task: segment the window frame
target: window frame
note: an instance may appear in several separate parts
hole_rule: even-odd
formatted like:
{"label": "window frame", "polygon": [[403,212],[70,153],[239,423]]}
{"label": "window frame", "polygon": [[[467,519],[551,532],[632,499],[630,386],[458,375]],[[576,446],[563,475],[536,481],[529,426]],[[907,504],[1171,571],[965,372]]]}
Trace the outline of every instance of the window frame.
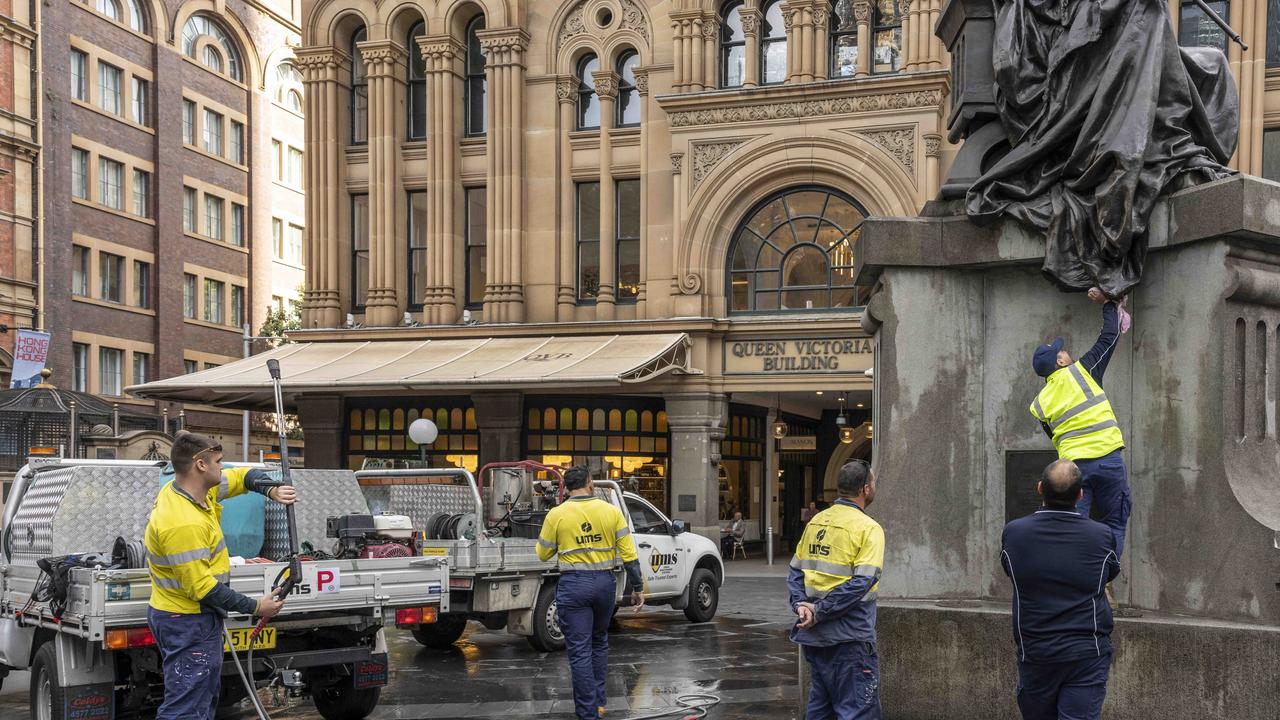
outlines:
{"label": "window frame", "polygon": [[[843,79],[855,77],[857,72],[857,58],[862,49],[857,46],[857,25],[856,18],[848,29],[841,29],[840,23],[841,19],[836,11],[837,2],[833,1],[829,13],[828,74],[829,79]],[[855,51],[854,58],[853,71],[847,74],[839,72],[837,51],[840,46],[840,41],[849,37],[853,38]],[[852,12],[852,5],[849,6]]]}
{"label": "window frame", "polygon": [[152,263],[134,259],[133,264],[133,299],[134,306],[143,309],[151,309],[151,271]]}
{"label": "window frame", "polygon": [[[467,23],[465,34],[464,67],[464,129],[465,137],[481,137],[487,135],[488,119],[488,94],[486,68],[487,60],[477,34],[486,27],[484,14],[479,14]],[[477,92],[481,95],[479,107],[480,117],[476,118],[475,97]]]}
{"label": "window frame", "polygon": [[131,355],[132,373],[132,385],[138,385],[148,382],[151,375],[150,369],[151,359],[151,353],[139,351],[132,351]]}
{"label": "window frame", "polygon": [[351,59],[349,114],[350,128],[349,145],[367,145],[369,138],[369,108],[367,67],[357,45],[368,38],[367,28],[361,26],[352,35],[350,46]]}
{"label": "window frame", "polygon": [[[603,117],[602,108],[596,90],[593,76],[586,70],[593,62],[598,70],[600,66],[599,57],[592,53],[588,53],[578,60],[575,72],[578,83],[576,107],[575,129],[579,131],[597,131],[601,129]],[[585,124],[585,119],[593,104],[596,117],[596,125]]]}
{"label": "window frame", "polygon": [[[741,27],[741,16],[740,12],[745,6],[745,2],[741,0],[729,0],[721,6],[720,17],[719,56],[718,80],[720,88],[736,88],[744,86],[748,79],[746,75],[746,36]],[[742,81],[737,83],[729,83],[729,76],[730,59],[733,51],[741,48],[742,58]],[[731,14],[736,14],[738,19],[736,24],[729,21]],[[735,39],[735,31],[741,34],[739,39]]]}
{"label": "window frame", "polygon": [[201,319],[206,322],[221,325],[226,324],[227,315],[226,298],[226,283],[221,280],[205,277],[203,284],[203,311]]}
{"label": "window frame", "polygon": [[88,150],[72,146],[72,165],[71,171],[72,197],[78,199],[91,202],[91,176],[90,167],[91,155]]}
{"label": "window frame", "polygon": [[[407,33],[408,59],[406,71],[406,138],[411,141],[426,140],[428,127],[425,55],[417,38],[425,36],[425,22],[417,21]],[[420,123],[420,132],[416,126],[416,122]]]}
{"label": "window frame", "polygon": [[88,393],[89,353],[89,345],[85,343],[73,342],[72,355],[72,391]]}
{"label": "window frame", "polygon": [[230,206],[231,210],[230,215],[230,236],[227,241],[234,246],[239,247],[245,247],[247,243],[246,206],[236,201],[231,201]]}
{"label": "window frame", "polygon": [[[903,57],[901,50],[904,42],[902,35],[902,12],[897,0],[882,0],[894,3],[896,22],[884,22],[878,2],[872,4],[872,21],[870,35],[870,74],[883,76],[896,74],[901,72]],[[879,47],[877,38],[883,32],[896,31],[898,43],[897,67],[890,70],[876,72],[877,63],[874,51]]]}
{"label": "window frame", "polygon": [[[351,307],[354,315],[365,312],[368,289],[368,266],[370,249],[369,206],[369,193],[350,193],[351,281]],[[366,272],[363,283],[364,293],[358,292],[361,286],[359,261],[362,256],[365,260]],[[361,226],[357,210],[361,205],[360,199],[363,199],[363,234],[358,232]],[[357,247],[357,238],[363,238],[364,248]]]}
{"label": "window frame", "polygon": [[[639,287],[643,286],[644,278],[639,276],[640,254],[640,238],[644,220],[640,211],[640,198],[643,191],[641,178],[614,179],[614,231],[613,236],[615,248],[614,255],[614,291],[616,304],[633,304],[638,302]],[[622,270],[623,256],[622,249],[624,243],[634,244],[637,258],[637,289],[635,294],[624,295],[622,291]],[[625,183],[632,183],[635,187],[636,214],[638,219],[634,236],[623,236],[622,228],[623,193],[622,188]]]}
{"label": "window frame", "polygon": [[103,301],[118,304],[124,304],[125,268],[125,258],[117,254],[101,251],[98,253],[99,275],[99,299]]}
{"label": "window frame", "polygon": [[[464,188],[464,206],[465,210],[464,221],[464,307],[468,309],[481,309],[484,305],[487,281],[487,259],[488,253],[487,244],[488,218],[485,214],[482,231],[475,234],[472,219],[472,194],[477,192],[483,195],[486,214],[488,205],[487,186]],[[479,289],[480,298],[474,297],[472,293],[472,253],[478,254],[485,269],[484,278],[485,282]],[[475,236],[479,237],[479,242],[472,242]]]}
{"label": "window frame", "polygon": [[[599,236],[599,213],[604,211],[600,206],[600,181],[594,180],[575,183],[575,296],[577,305],[595,305],[598,301],[601,269],[600,250],[602,240]],[[596,202],[597,214],[594,220],[596,236],[594,240],[584,240],[582,232],[584,226],[583,217],[583,187],[596,186]],[[596,277],[594,294],[584,295],[583,270],[583,246],[592,244],[596,247],[595,260]]]}
{"label": "window frame", "polygon": [[[105,156],[99,156],[99,201],[101,205],[119,211],[124,211],[124,163]],[[108,200],[114,199],[114,203]]]}
{"label": "window frame", "polygon": [[182,111],[182,128],[183,144],[192,147],[196,147],[196,120],[197,104],[193,101],[184,97]]}
{"label": "window frame", "polygon": [[144,127],[149,127],[150,121],[150,84],[147,79],[134,75],[131,79],[130,115],[133,122]]}
{"label": "window frame", "polygon": [[91,101],[90,81],[88,76],[90,63],[88,54],[82,50],[72,47],[69,65],[73,99],[87,103]]}
{"label": "window frame", "polygon": [[223,158],[225,148],[223,123],[226,117],[221,113],[207,107],[203,109],[202,137],[201,148],[206,152]]}
{"label": "window frame", "polygon": [[[785,83],[790,70],[787,66],[788,46],[789,40],[783,19],[781,6],[784,0],[774,0],[763,6],[759,31],[759,84],[763,86],[768,85],[776,85]],[[769,81],[768,76],[770,66],[768,62],[769,50],[776,45],[781,45],[783,49],[781,79]],[[773,26],[769,20],[769,13],[776,8],[780,14],[778,24],[782,31],[780,35],[773,36],[767,35]]]}
{"label": "window frame", "polygon": [[[637,128],[641,125],[643,112],[642,103],[637,85],[634,81],[627,81],[626,64],[634,59],[638,69],[640,57],[638,51],[631,49],[626,49],[619,54],[615,67],[615,72],[618,77],[618,94],[615,104],[614,128]],[[634,122],[624,122],[626,111],[633,106],[635,110],[636,118]],[[634,79],[634,68],[631,73]]]}
{"label": "window frame", "polygon": [[90,297],[91,262],[92,250],[87,246],[73,244],[72,261],[72,279],[71,292],[73,296],[82,297]]}
{"label": "window frame", "polygon": [[198,278],[195,274],[189,273],[184,273],[183,282],[183,318],[195,320],[199,317],[199,297],[198,299],[199,287]]}
{"label": "window frame", "polygon": [[[123,394],[124,380],[123,369],[125,352],[121,349],[103,346],[99,347],[99,395],[119,396]],[[108,388],[108,372],[109,366],[108,357],[114,358],[113,384]]]}
{"label": "window frame", "polygon": [[[419,254],[426,255],[429,251],[426,226],[419,228],[415,220],[415,199],[421,198],[421,213],[426,216],[428,199],[426,190],[408,190],[406,194],[406,210],[407,214],[406,235],[408,258],[408,265],[407,269],[409,294],[407,306],[412,310],[420,310],[424,307],[428,258],[420,264],[417,258]],[[418,274],[419,267],[423,268]],[[422,244],[415,244],[420,240]]]}
{"label": "window frame", "polygon": [[229,292],[229,301],[227,309],[228,314],[227,323],[233,327],[240,329],[245,324],[246,316],[246,287],[236,284],[231,284]]}
{"label": "window frame", "polygon": [[199,208],[200,192],[195,188],[183,185],[183,205],[182,209],[184,234],[199,235],[199,222],[200,212]]}
{"label": "window frame", "polygon": [[149,218],[152,204],[150,191],[151,173],[139,168],[133,168],[132,177],[132,213],[139,217]]}
{"label": "window frame", "polygon": [[[226,202],[223,198],[209,193],[203,193],[203,215],[204,219],[203,236],[222,243],[225,238]],[[212,209],[216,208],[216,223]]]}

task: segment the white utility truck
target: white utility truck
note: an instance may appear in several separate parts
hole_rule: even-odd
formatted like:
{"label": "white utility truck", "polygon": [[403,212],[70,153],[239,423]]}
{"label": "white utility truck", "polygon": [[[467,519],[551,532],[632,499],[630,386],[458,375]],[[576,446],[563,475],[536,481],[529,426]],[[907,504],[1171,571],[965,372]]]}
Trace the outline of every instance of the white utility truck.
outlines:
{"label": "white utility truck", "polygon": [[[448,610],[434,623],[413,628],[414,638],[427,647],[446,648],[463,634],[468,620],[477,620],[487,628],[524,636],[535,649],[546,652],[564,648],[564,637],[556,620],[555,589],[559,574],[557,560],[541,561],[536,556],[537,538],[547,512],[565,498],[560,468],[529,461],[493,463],[480,469],[481,487],[471,473],[463,469],[368,469],[355,472],[372,512],[408,516],[419,535],[418,545],[424,557],[447,557],[450,569]],[[708,622],[715,616],[724,570],[717,542],[687,531],[683,521],[672,521],[640,495],[623,491],[615,481],[595,481],[597,495],[619,508],[631,527],[645,581],[646,604],[680,608],[691,622]],[[618,601],[625,600],[623,572],[618,571]]]}
{"label": "white utility truck", "polygon": [[[159,656],[146,622],[150,583],[141,540],[154,499],[161,486],[164,462],[34,459],[17,476],[6,505],[0,533],[0,678],[13,669],[30,670],[32,720],[104,720],[153,711],[162,697],[163,685]],[[389,673],[383,626],[396,623],[417,629],[448,609],[448,567],[441,557],[422,557],[414,547],[411,531],[373,526],[357,542],[364,551],[348,557],[303,561],[302,580],[254,644],[251,672],[257,686],[274,685],[296,697],[309,694],[326,720],[359,720],[373,711]],[[296,511],[299,538],[318,548],[329,541],[329,517],[369,511],[352,472],[296,469],[291,473],[299,495]],[[285,562],[232,564],[230,587],[252,597],[261,596],[278,581]],[[268,501],[264,513],[262,557],[279,561],[289,554],[283,509]],[[224,665],[222,705],[234,704],[248,694],[230,657]],[[251,625],[248,617],[232,615],[227,621],[235,643],[245,661]]]}

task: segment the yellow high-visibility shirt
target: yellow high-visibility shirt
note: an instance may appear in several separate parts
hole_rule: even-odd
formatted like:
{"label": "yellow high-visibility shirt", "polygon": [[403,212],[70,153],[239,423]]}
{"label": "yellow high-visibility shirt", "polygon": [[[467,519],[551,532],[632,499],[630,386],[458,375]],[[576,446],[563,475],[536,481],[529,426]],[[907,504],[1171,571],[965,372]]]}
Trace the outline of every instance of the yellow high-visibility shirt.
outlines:
{"label": "yellow high-visibility shirt", "polygon": [[610,570],[625,562],[639,561],[631,532],[621,512],[613,505],[595,496],[572,497],[549,512],[542,527],[537,548],[537,556],[544,561],[558,555],[561,571],[588,570]]}
{"label": "yellow high-visibility shirt", "polygon": [[1046,379],[1045,385],[1029,408],[1034,417],[1047,425],[1052,433],[1052,439],[1061,459],[1075,460],[1100,458],[1124,446],[1124,440],[1111,405],[1104,392],[1081,362],[1058,369]]}
{"label": "yellow high-visibility shirt", "polygon": [[805,527],[790,567],[803,571],[805,591],[809,598],[823,598],[834,589],[856,576],[870,577],[874,582],[860,602],[867,603],[876,599],[883,565],[885,538],[881,526],[859,508],[848,505],[841,501],[814,516]]}
{"label": "yellow high-visibility shirt", "polygon": [[220,525],[221,501],[247,492],[245,478],[252,468],[243,467],[224,470],[220,485],[208,491],[204,507],[170,482],[160,489],[144,535],[151,581],[150,605],[157,610],[185,614],[196,614],[202,611],[200,601],[220,582],[227,582],[230,577],[229,555]]}

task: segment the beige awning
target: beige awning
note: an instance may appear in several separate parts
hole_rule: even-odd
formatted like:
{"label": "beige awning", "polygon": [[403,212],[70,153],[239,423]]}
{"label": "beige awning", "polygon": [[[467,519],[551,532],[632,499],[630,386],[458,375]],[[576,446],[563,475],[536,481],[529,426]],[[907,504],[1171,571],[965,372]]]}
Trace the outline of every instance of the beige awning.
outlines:
{"label": "beige awning", "polygon": [[688,366],[689,337],[681,334],[451,339],[411,341],[315,342],[284,345],[269,352],[207,370],[131,387],[126,391],[135,397],[248,409],[270,409],[273,405],[273,391],[265,362],[273,358],[279,360],[286,403],[298,394],[406,391],[442,391],[465,392],[477,390],[547,388],[607,388],[645,381],[671,372],[699,373]]}

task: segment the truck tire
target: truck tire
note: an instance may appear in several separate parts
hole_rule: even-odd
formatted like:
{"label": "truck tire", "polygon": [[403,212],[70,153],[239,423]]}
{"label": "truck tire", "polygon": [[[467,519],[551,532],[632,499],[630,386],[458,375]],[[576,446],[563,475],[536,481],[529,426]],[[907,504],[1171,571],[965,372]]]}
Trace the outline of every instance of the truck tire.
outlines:
{"label": "truck tire", "polygon": [[416,625],[411,631],[415,639],[423,646],[435,649],[445,649],[451,647],[463,634],[467,625],[467,619],[464,615],[446,614],[439,617],[436,623]]}
{"label": "truck tire", "polygon": [[706,568],[697,568],[692,574],[688,590],[688,600],[684,613],[689,620],[696,623],[708,622],[714,618],[718,607],[718,599],[719,589],[716,583],[714,574]]}
{"label": "truck tire", "polygon": [[541,652],[555,652],[565,649],[565,639],[557,618],[555,597],[556,591],[556,584],[551,582],[542,584],[533,612],[532,625],[533,634],[527,638],[530,645],[535,649]]}
{"label": "truck tire", "polygon": [[65,705],[61,680],[58,676],[55,642],[45,642],[36,653],[31,667],[30,678],[30,707],[32,720],[63,720],[65,716]]}
{"label": "truck tire", "polygon": [[379,700],[381,687],[362,689],[355,688],[353,677],[348,674],[336,683],[313,692],[313,702],[317,710],[325,720],[362,720],[373,712]]}

